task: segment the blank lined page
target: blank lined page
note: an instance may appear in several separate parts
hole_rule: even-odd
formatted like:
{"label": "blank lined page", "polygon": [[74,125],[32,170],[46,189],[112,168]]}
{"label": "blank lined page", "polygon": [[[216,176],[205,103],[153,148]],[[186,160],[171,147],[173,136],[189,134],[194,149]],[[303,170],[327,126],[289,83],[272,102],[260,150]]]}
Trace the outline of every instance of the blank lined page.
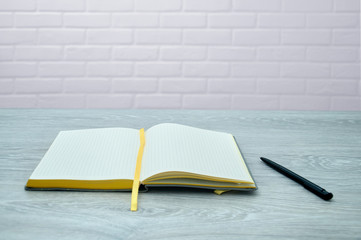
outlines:
{"label": "blank lined page", "polygon": [[175,124],[163,124],[157,125],[147,130],[146,135],[146,145],[143,157],[142,170],[142,180],[158,173],[169,171],[181,171],[223,178],[249,181],[253,182],[251,177],[240,154],[237,146],[231,134],[206,130]]}
{"label": "blank lined page", "polygon": [[139,130],[121,128],[105,128],[101,129],[94,129],[67,131],[60,132],[47,152],[29,179],[61,179],[84,180],[130,179],[134,178],[135,165],[139,146]]}

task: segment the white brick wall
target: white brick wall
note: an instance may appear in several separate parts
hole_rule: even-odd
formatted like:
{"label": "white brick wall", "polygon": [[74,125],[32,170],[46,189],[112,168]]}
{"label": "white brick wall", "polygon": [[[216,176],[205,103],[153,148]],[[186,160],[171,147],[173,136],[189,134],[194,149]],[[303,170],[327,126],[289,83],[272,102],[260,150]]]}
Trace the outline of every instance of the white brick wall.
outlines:
{"label": "white brick wall", "polygon": [[157,108],[220,109],[294,110],[361,110],[360,53],[360,0],[51,0],[0,0],[0,107],[7,108],[17,107],[34,108]]}

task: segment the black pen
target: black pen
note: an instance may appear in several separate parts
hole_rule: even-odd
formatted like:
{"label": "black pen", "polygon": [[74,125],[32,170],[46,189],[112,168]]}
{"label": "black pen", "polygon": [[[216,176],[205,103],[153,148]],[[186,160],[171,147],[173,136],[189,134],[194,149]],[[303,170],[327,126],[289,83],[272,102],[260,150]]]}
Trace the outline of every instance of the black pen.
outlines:
{"label": "black pen", "polygon": [[308,180],[302,177],[288,169],[278,164],[273,161],[263,157],[260,157],[261,160],[274,169],[284,175],[300,184],[305,188],[320,197],[325,200],[330,200],[333,196],[333,194],[328,192],[324,189]]}

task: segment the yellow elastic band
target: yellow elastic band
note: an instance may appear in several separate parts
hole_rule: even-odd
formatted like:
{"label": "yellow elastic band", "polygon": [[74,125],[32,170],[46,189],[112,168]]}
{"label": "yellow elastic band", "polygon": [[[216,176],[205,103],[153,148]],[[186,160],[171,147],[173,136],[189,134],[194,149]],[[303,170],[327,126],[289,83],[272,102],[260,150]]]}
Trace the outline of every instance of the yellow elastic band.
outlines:
{"label": "yellow elastic band", "polygon": [[214,190],[214,193],[218,195],[220,195],[225,192],[230,191],[228,190]]}
{"label": "yellow elastic band", "polygon": [[137,211],[137,204],[140,176],[142,159],[145,143],[145,137],[144,128],[142,129],[140,129],[140,146],[138,152],[136,164],[135,174],[133,182],[131,200],[131,211]]}

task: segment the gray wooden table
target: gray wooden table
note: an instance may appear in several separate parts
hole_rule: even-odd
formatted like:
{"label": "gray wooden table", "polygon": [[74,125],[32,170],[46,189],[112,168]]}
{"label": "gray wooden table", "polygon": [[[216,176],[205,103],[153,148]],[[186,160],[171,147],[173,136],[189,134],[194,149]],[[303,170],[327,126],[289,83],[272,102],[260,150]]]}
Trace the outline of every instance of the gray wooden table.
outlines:
{"label": "gray wooden table", "polygon": [[[0,114],[0,239],[191,239],[361,239],[361,112],[276,112],[222,111],[100,110],[11,110],[1,109]],[[107,127],[147,128],[161,122],[172,122],[231,133],[236,137],[259,189],[253,193],[230,192],[219,196],[205,190],[167,189],[150,191],[139,195],[139,211],[130,212],[130,192],[97,192],[25,191],[24,186],[28,178],[60,130]],[[260,156],[268,157],[306,177],[333,193],[335,198],[330,201],[324,201],[297,184],[274,171],[259,160]]]}

